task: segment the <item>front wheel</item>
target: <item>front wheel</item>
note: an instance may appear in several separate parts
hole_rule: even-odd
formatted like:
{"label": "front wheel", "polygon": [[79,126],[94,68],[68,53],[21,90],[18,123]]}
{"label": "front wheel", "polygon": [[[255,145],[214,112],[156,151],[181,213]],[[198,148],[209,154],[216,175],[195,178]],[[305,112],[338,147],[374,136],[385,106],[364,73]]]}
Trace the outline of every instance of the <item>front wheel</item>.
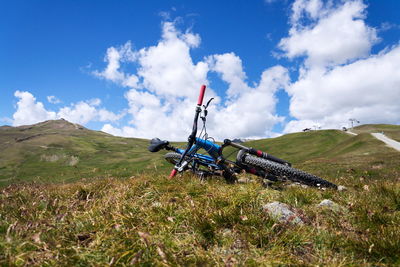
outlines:
{"label": "front wheel", "polygon": [[[198,158],[197,162],[191,162],[189,165],[189,169],[195,174],[201,178],[205,178],[211,176],[223,176],[227,183],[234,183],[236,180],[234,173],[226,168],[223,170],[218,170],[209,166],[209,162],[202,161]],[[176,165],[179,161],[182,155],[178,153],[174,152],[170,152],[166,154],[165,154],[164,158],[170,163],[174,165]]]}
{"label": "front wheel", "polygon": [[[200,164],[193,164],[193,162],[189,164],[189,169],[195,174],[202,179],[203,179],[210,176],[217,175],[222,175],[216,171],[208,169],[202,168],[198,165]],[[175,165],[179,162],[182,155],[178,153],[174,152],[170,152],[166,154],[165,154],[164,158],[170,163],[174,165]],[[188,157],[185,158],[188,159]]]}
{"label": "front wheel", "polygon": [[168,152],[170,153],[165,154],[164,158],[170,163],[174,165],[176,165],[179,161],[181,157],[181,154],[173,152]]}
{"label": "front wheel", "polygon": [[313,186],[322,187],[328,187],[337,189],[337,185],[334,184],[321,178],[303,171],[281,164],[268,160],[250,155],[247,155],[242,159],[244,164],[249,165],[255,167],[261,168],[268,173],[278,177],[285,177],[290,180],[294,181]]}

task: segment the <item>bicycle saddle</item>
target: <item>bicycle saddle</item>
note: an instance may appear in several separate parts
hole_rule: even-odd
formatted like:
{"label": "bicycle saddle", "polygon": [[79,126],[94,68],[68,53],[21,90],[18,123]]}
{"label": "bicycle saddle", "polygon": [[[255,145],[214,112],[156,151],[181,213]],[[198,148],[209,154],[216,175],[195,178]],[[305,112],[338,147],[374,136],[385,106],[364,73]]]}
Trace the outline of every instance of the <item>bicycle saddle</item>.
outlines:
{"label": "bicycle saddle", "polygon": [[165,140],[163,141],[158,138],[153,138],[154,139],[151,139],[149,147],[148,145],[148,150],[151,152],[157,152],[162,149],[169,145],[169,142]]}

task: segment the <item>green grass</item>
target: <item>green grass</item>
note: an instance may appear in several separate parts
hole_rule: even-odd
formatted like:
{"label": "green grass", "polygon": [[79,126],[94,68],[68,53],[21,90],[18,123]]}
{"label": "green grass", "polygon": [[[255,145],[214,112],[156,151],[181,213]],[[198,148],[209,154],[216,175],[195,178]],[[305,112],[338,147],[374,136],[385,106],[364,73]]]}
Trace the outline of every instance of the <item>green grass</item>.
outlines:
{"label": "green grass", "polygon": [[[0,196],[0,263],[4,265],[106,265],[110,264],[127,265],[134,263],[145,265],[223,265],[229,263],[254,266],[265,265],[395,265],[400,263],[399,253],[400,245],[400,191],[399,180],[392,179],[379,180],[378,176],[368,177],[350,172],[345,178],[351,180],[348,191],[344,192],[318,190],[313,188],[285,187],[280,190],[264,188],[258,183],[229,185],[218,179],[202,182],[190,175],[179,176],[173,181],[166,179],[165,175],[149,174],[127,179],[102,179],[88,183],[80,182],[63,185],[24,184],[7,186]],[[262,205],[272,201],[285,202],[300,214],[305,224],[299,226],[276,222],[261,210]],[[344,207],[343,211],[335,212],[318,208],[317,204],[327,197]],[[400,175],[399,169],[393,170],[393,175]]]}
{"label": "green grass", "polygon": [[[147,140],[117,138],[105,134],[67,128],[56,134],[45,128],[48,134],[20,142],[13,140],[33,129],[1,136],[4,142],[0,144],[8,151],[1,154],[0,177],[9,178],[7,172],[13,175],[9,181],[3,183],[0,195],[0,266],[43,265],[47,266],[60,265],[68,266],[109,265],[201,265],[212,266],[231,265],[268,266],[272,265],[341,266],[395,266],[400,264],[400,154],[389,148],[366,132],[355,136],[332,130],[292,134],[272,139],[253,141],[247,144],[293,162],[294,166],[346,187],[347,191],[320,190],[315,188],[290,187],[285,184],[276,184],[265,188],[258,179],[249,176],[250,183],[230,185],[218,178],[201,181],[189,174],[183,174],[170,181],[166,178],[171,167],[162,161],[162,153],[147,153]],[[262,211],[262,205],[276,200],[288,204],[304,221],[303,226],[279,223]],[[324,199],[331,199],[343,208],[335,211],[316,206]],[[79,157],[79,162],[71,167],[71,156]],[[43,155],[48,157],[44,160],[38,160]]]}

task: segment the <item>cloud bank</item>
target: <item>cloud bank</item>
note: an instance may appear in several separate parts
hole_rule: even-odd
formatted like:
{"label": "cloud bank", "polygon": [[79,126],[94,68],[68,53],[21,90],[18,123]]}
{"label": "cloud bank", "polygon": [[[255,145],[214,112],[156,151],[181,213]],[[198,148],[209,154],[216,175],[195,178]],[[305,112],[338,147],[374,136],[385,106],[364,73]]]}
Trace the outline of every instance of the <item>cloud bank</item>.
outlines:
{"label": "cloud bank", "polygon": [[294,132],[313,125],[319,125],[323,128],[338,128],[346,126],[349,118],[356,118],[363,123],[400,123],[400,107],[398,99],[400,95],[400,46],[396,45],[385,49],[377,54],[371,54],[371,47],[378,42],[377,30],[365,24],[366,6],[362,1],[353,1],[341,2],[335,6],[332,1],[325,2],[318,0],[296,0],[292,6],[291,25],[288,37],[282,39],[278,45],[288,59],[303,58],[303,63],[299,70],[299,78],[285,89],[290,97],[290,115],[297,119],[289,122],[283,132]]}
{"label": "cloud bank", "polygon": [[47,120],[61,119],[62,118],[74,123],[85,124],[91,121],[98,121],[102,122],[111,121],[116,121],[122,118],[125,114],[116,114],[103,108],[98,108],[102,101],[99,99],[94,99],[87,101],[82,101],[60,108],[57,112],[46,109],[42,102],[38,102],[34,96],[30,92],[24,91],[16,91],[14,95],[19,99],[16,105],[17,109],[13,116],[12,125],[16,126],[32,124]]}
{"label": "cloud bank", "polygon": [[[289,79],[287,70],[281,66],[276,66],[266,70],[262,73],[259,83],[249,87],[243,68],[241,59],[233,53],[206,56],[203,60],[194,63],[191,56],[191,50],[199,47],[201,40],[200,36],[189,31],[183,32],[179,31],[173,22],[164,22],[162,29],[162,39],[154,46],[146,47],[136,51],[131,50],[128,54],[136,56],[130,58],[137,64],[130,74],[122,73],[120,67],[126,53],[126,47],[130,47],[130,41],[118,48],[108,48],[106,58],[107,65],[103,71],[94,71],[95,75],[113,82],[118,82],[128,88],[125,97],[128,103],[131,120],[129,125],[119,128],[109,124],[104,125],[103,131],[117,135],[149,138],[155,136],[176,140],[185,140],[191,128],[194,112],[194,108],[201,83],[209,85],[205,98],[215,97],[216,101],[210,107],[211,115],[207,126],[211,135],[220,140],[225,138],[244,137],[259,137],[271,135],[273,126],[284,119],[275,115],[275,107],[277,100],[274,93],[281,88],[287,86]],[[227,96],[223,98],[217,95],[210,84],[208,77],[209,73],[216,73],[228,85]],[[124,77],[137,77],[137,82],[132,85],[120,82]],[[108,75],[110,69],[115,75]],[[115,80],[115,76],[122,77]]]}

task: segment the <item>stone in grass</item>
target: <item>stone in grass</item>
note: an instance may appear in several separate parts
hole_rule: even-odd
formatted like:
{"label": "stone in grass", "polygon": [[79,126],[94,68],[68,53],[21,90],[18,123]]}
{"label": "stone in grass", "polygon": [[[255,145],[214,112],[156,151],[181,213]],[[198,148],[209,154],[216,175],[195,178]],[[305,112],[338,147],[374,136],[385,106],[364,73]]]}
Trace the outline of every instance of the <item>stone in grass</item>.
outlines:
{"label": "stone in grass", "polygon": [[240,178],[237,180],[237,183],[245,184],[250,183],[254,183],[255,181],[251,179],[244,177]]}
{"label": "stone in grass", "polygon": [[289,206],[286,204],[278,202],[272,202],[263,206],[263,211],[270,215],[273,218],[281,222],[289,223],[294,224],[303,224],[303,222],[299,216],[297,214],[290,210]]}
{"label": "stone in grass", "polygon": [[318,206],[319,207],[323,208],[327,208],[333,211],[339,212],[341,211],[345,211],[345,208],[344,208],[338,204],[333,201],[328,199],[325,199],[319,203]]}
{"label": "stone in grass", "polygon": [[345,186],[339,185],[337,189],[339,191],[346,191],[347,189]]}
{"label": "stone in grass", "polygon": [[162,207],[162,204],[159,202],[156,201],[152,203],[151,206],[155,208],[159,208]]}
{"label": "stone in grass", "polygon": [[303,188],[307,188],[310,187],[304,184],[302,184],[298,182],[294,182],[294,183],[289,184],[288,187],[298,187]]}

